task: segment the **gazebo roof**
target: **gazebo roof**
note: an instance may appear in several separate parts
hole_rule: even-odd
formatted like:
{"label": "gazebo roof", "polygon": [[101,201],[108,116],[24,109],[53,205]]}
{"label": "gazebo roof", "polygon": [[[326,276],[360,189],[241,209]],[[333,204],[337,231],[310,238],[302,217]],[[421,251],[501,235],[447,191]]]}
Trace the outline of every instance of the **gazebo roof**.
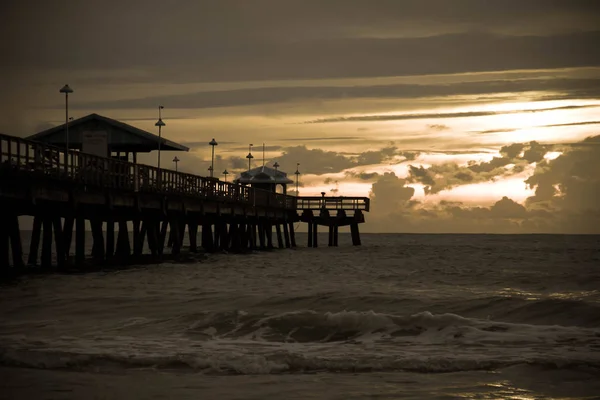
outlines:
{"label": "gazebo roof", "polygon": [[248,171],[242,172],[238,178],[234,180],[235,183],[248,184],[263,184],[267,183],[276,184],[290,184],[294,182],[291,179],[287,178],[287,173],[267,166],[259,166],[261,167],[254,168]]}
{"label": "gazebo roof", "polygon": [[[108,133],[108,144],[111,151],[132,152],[149,152],[158,149],[159,140],[162,151],[188,151],[189,148],[164,138],[122,122],[117,120],[106,117],[93,113],[69,122],[69,147],[81,149],[82,145],[83,131],[104,131]],[[60,125],[40,132],[28,137],[27,139],[58,146],[65,146],[65,124]]]}

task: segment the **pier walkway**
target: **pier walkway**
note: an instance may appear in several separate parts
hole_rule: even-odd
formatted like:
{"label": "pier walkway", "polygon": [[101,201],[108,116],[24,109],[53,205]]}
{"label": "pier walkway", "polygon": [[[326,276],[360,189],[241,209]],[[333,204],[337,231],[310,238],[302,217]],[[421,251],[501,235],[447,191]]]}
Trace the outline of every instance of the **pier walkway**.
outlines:
{"label": "pier walkway", "polygon": [[[240,252],[256,249],[296,247],[294,223],[303,222],[308,224],[308,246],[317,247],[317,229],[319,225],[329,227],[329,246],[337,246],[338,226],[350,226],[354,245],[360,245],[359,224],[364,222],[364,212],[369,212],[369,199],[365,197],[297,197],[196,175],[87,154],[16,137],[0,134],[0,269],[5,270],[38,264],[40,239],[42,244],[41,267],[64,269],[68,267],[84,268],[89,255],[85,253],[85,238],[89,226],[93,239],[92,260],[101,265],[127,261],[132,262],[146,252],[160,259],[167,246],[174,257],[181,252],[184,234],[189,235],[189,252],[197,252],[200,248],[208,252],[223,250]],[[18,216],[33,216],[33,223],[28,260],[24,260]],[[75,236],[75,260],[70,257],[73,232]],[[199,245],[197,239],[198,232],[202,236]]]}

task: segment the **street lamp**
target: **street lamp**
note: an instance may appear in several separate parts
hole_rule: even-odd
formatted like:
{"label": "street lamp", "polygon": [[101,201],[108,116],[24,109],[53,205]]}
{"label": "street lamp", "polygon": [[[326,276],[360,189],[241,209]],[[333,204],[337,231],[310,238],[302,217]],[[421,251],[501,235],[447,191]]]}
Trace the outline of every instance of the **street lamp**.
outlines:
{"label": "street lamp", "polygon": [[214,167],[210,166],[208,168],[209,173],[210,171],[210,175],[212,178],[213,174],[213,168]]}
{"label": "street lamp", "polygon": [[65,147],[66,151],[65,156],[65,172],[68,173],[68,165],[69,143],[69,133],[68,129],[69,125],[68,108],[68,97],[69,93],[73,93],[73,90],[66,84],[58,91],[65,94]]}
{"label": "street lamp", "polygon": [[254,144],[249,144],[249,152],[247,156],[246,157],[248,160],[248,171],[250,171],[251,167],[251,159],[254,158],[251,152],[253,145]]}
{"label": "street lamp", "polygon": [[299,182],[299,174],[300,176],[299,167],[300,163],[297,163],[297,168],[294,174],[296,175],[296,196],[299,196],[299,188],[298,190]]}
{"label": "street lamp", "polygon": [[227,175],[230,173],[226,170],[224,170],[223,173],[224,177],[224,181],[227,182]]}
{"label": "street lamp", "polygon": [[218,145],[218,144],[214,138],[208,144],[212,146],[212,156],[211,167],[210,171],[211,171],[210,177],[212,178],[213,177],[214,165],[214,154],[215,146]]}
{"label": "street lamp", "polygon": [[279,162],[275,162],[273,166],[274,167],[276,171],[278,171],[278,167],[281,166],[277,163]]}
{"label": "street lamp", "polygon": [[158,127],[159,138],[158,145],[158,159],[157,161],[158,177],[160,183],[160,176],[161,148],[161,144],[162,140],[161,135],[161,128],[166,125],[162,120],[161,115],[161,111],[164,107],[159,105],[158,109],[159,113],[159,117],[158,121],[154,125]]}
{"label": "street lamp", "polygon": [[177,173],[178,170],[178,162],[180,161],[176,155],[173,160],[173,161],[175,164],[175,169]]}

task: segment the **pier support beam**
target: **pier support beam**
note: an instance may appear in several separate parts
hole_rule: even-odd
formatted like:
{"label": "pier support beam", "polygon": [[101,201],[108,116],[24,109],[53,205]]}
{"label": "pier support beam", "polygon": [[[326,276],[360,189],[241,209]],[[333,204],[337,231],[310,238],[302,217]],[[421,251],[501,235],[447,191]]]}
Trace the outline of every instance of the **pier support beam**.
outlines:
{"label": "pier support beam", "polygon": [[129,257],[131,253],[131,249],[128,230],[127,221],[121,219],[118,223],[119,229],[117,239],[117,243],[115,253],[116,256],[121,257]]}
{"label": "pier support beam", "polygon": [[[115,253],[115,231],[114,220],[112,216],[108,216],[106,223],[106,249],[105,254],[107,262],[111,261],[114,257]],[[134,237],[134,249],[136,242]]]}
{"label": "pier support beam", "polygon": [[276,226],[276,231],[278,247],[279,249],[283,249],[284,247],[283,239],[282,235],[281,226],[279,223],[276,223],[275,228]]}
{"label": "pier support beam", "polygon": [[209,221],[205,221],[203,222],[202,223],[202,246],[204,250],[208,252],[212,252],[214,251],[214,247],[212,227],[212,223]]}
{"label": "pier support beam", "polygon": [[30,246],[28,260],[27,265],[33,266],[37,264],[37,260],[41,235],[42,223],[42,217],[39,215],[34,216],[32,229]]}
{"label": "pier support beam", "polygon": [[197,252],[197,241],[198,223],[195,221],[190,221],[188,224],[189,246],[190,252],[195,253]]}
{"label": "pier support beam", "polygon": [[360,236],[358,223],[353,223],[349,226],[351,227],[351,232],[352,242],[354,246],[359,246],[361,245],[361,241]]}
{"label": "pier support beam", "polygon": [[312,225],[312,231],[313,247],[318,247],[318,226],[317,222],[313,222]]}
{"label": "pier support beam", "polygon": [[294,226],[293,220],[289,222],[289,227],[290,241],[291,247],[296,247],[296,242]]}
{"label": "pier support beam", "polygon": [[4,276],[8,276],[10,271],[9,266],[10,261],[9,258],[9,239],[8,226],[4,218],[0,215],[0,273]]}
{"label": "pier support beam", "polygon": [[72,243],[73,231],[75,220],[74,215],[69,215],[65,217],[63,225],[63,232],[64,246],[67,263],[69,263],[70,257],[70,252]]}
{"label": "pier support beam", "polygon": [[41,266],[46,269],[51,268],[52,264],[52,221],[49,216],[45,215],[42,223],[43,227],[42,245]]}
{"label": "pier support beam", "polygon": [[75,223],[75,253],[76,251],[75,260],[75,266],[78,268],[83,268],[85,263],[85,218],[81,215],[77,215]]}
{"label": "pier support beam", "polygon": [[57,214],[52,217],[52,222],[54,234],[56,251],[57,267],[59,271],[64,271],[66,268],[66,253],[64,245],[64,237],[62,228],[61,217]]}
{"label": "pier support beam", "polygon": [[273,239],[272,224],[270,221],[266,221],[265,224],[265,229],[267,241],[267,248],[269,249],[273,249]]}
{"label": "pier support beam", "polygon": [[290,241],[290,237],[288,223],[286,222],[282,223],[283,227],[285,246],[286,248],[290,248],[291,246]]}

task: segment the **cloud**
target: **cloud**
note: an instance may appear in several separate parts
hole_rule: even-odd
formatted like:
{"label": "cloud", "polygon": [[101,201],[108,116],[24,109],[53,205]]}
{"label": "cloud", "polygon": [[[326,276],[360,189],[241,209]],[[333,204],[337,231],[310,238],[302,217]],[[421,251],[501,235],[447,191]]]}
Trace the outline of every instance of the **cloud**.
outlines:
{"label": "cloud", "polygon": [[600,105],[572,105],[570,106],[565,106],[536,109],[508,110],[506,111],[473,111],[457,112],[435,113],[411,113],[403,114],[369,115],[346,117],[340,117],[326,118],[305,122],[309,124],[322,123],[347,122],[368,121],[374,122],[381,121],[407,120],[418,119],[462,118],[514,114],[525,113],[535,113],[549,111],[568,110],[598,107]]}
{"label": "cloud", "polygon": [[[91,109],[102,108],[133,109],[154,108],[158,103],[168,104],[171,109],[196,109],[245,106],[290,102],[353,99],[385,98],[390,99],[434,97],[440,96],[477,95],[505,93],[517,94],[524,92],[558,92],[578,98],[582,97],[580,91],[584,89],[589,96],[600,97],[600,79],[590,79],[565,78],[545,79],[524,79],[463,82],[440,84],[401,84],[379,85],[329,86],[272,86],[265,81],[265,87],[207,91],[170,95],[161,95],[99,101],[80,101],[72,105],[74,109]],[[381,116],[361,116],[350,120],[370,121],[374,118],[381,121]],[[447,126],[440,124],[429,124],[430,129],[439,131],[448,130]],[[330,122],[328,119],[313,121],[314,122]],[[463,116],[481,116],[477,114]]]}
{"label": "cloud", "polygon": [[595,136],[582,141],[583,145],[566,151],[554,160],[545,160],[539,163],[533,175],[525,181],[535,191],[535,195],[527,199],[528,206],[537,207],[545,207],[556,210],[581,211],[593,214],[600,213],[600,145],[600,136]]}
{"label": "cloud", "polygon": [[[414,192],[408,185],[410,181],[398,178],[393,175],[380,176],[372,187],[372,210],[367,219],[368,230],[386,232],[493,233],[600,233],[600,135],[583,140],[579,146],[571,146],[561,155],[554,160],[539,159],[549,146],[535,143],[506,145],[494,162],[477,164],[482,171],[495,171],[494,165],[502,165],[505,159],[519,159],[527,163],[531,160],[539,160],[534,173],[524,181],[535,190],[535,195],[528,198],[524,205],[516,202],[506,195],[489,207],[470,207],[458,202],[441,201],[435,204],[418,202],[412,199]],[[435,187],[440,176],[432,176],[431,170],[418,168],[412,176]],[[469,176],[478,177],[462,170],[451,175],[455,179],[465,179]],[[442,176],[442,183],[448,182],[449,178]],[[446,166],[444,171],[452,169]]]}
{"label": "cloud", "polygon": [[[517,143],[505,146],[500,149],[500,157],[493,157],[490,161],[480,162],[471,161],[466,165],[459,165],[455,163],[444,163],[428,167],[409,165],[409,171],[408,182],[415,183],[420,183],[424,185],[425,194],[433,194],[461,185],[489,181],[502,176],[507,176],[522,172],[525,165],[541,161],[546,154],[552,147],[533,141],[527,144]],[[510,164],[512,168],[507,168]]]}

